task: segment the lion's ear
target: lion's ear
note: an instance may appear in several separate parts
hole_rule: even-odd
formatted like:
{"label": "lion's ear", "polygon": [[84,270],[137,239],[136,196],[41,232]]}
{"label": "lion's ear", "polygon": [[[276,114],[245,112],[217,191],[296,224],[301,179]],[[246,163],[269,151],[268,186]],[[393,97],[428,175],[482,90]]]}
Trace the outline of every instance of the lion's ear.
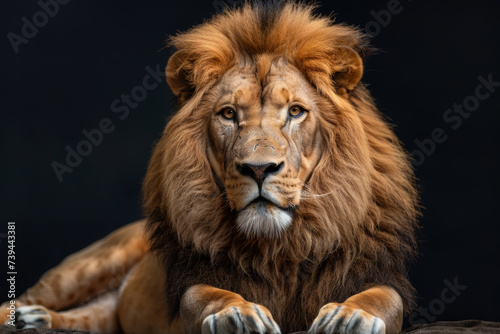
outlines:
{"label": "lion's ear", "polygon": [[332,86],[337,94],[345,96],[357,86],[363,74],[363,62],[361,57],[353,48],[346,46],[338,46],[324,50],[317,52],[312,52],[308,50],[302,54],[299,58],[298,64],[301,69],[317,88],[327,93],[332,91]]}
{"label": "lion's ear", "polygon": [[337,93],[341,95],[346,95],[356,87],[361,79],[363,74],[363,61],[359,54],[353,49],[349,47],[338,47],[332,56],[331,61],[331,77]]}
{"label": "lion's ear", "polygon": [[184,102],[192,95],[194,91],[194,87],[190,78],[189,77],[189,73],[191,73],[193,66],[192,62],[188,58],[182,51],[176,51],[170,58],[167,64],[166,69],[166,80],[172,91],[178,98],[180,102]]}

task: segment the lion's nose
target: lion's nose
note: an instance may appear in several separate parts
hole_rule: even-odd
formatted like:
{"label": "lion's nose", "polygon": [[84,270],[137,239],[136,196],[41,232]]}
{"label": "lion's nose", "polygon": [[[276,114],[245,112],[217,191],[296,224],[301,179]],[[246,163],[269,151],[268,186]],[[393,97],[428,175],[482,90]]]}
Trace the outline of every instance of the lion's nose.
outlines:
{"label": "lion's nose", "polygon": [[266,177],[272,174],[277,174],[283,167],[284,163],[282,162],[278,164],[274,163],[256,164],[251,164],[245,163],[237,166],[238,171],[243,175],[252,177],[256,180],[260,188],[262,184]]}

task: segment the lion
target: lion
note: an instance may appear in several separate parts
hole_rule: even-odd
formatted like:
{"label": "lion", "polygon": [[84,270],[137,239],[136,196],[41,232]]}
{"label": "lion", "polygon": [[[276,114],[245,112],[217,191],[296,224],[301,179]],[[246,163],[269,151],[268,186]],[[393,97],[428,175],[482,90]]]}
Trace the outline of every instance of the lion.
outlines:
{"label": "lion", "polygon": [[406,264],[415,254],[414,230],[419,213],[418,195],[409,158],[362,83],[363,59],[369,48],[362,32],[314,13],[314,8],[305,4],[256,2],[219,14],[204,23],[171,38],[170,43],[175,50],[166,67],[166,79],[180,106],[171,118],[153,152],[143,186],[145,220],[127,226],[66,259],[18,299],[1,307],[8,320],[20,328],[41,327],[74,329],[105,333],[284,333],[307,330],[311,333],[400,333],[403,317],[412,307],[415,292],[407,277]]}

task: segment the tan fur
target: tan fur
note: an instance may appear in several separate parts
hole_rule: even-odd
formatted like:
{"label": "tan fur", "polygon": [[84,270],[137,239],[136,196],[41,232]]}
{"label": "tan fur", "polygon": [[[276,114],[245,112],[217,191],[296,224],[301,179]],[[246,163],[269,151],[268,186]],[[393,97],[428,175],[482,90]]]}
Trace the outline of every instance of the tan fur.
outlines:
{"label": "tan fur", "polygon": [[154,333],[174,333],[183,334],[182,324],[179,318],[173,321],[169,321],[167,316],[168,304],[165,297],[162,292],[164,289],[165,275],[162,269],[152,255],[148,254],[134,268],[120,292],[120,297],[118,307],[118,317],[120,325],[126,332],[131,334]]}
{"label": "tan fur", "polygon": [[[214,329],[230,332],[240,328],[269,333],[304,330],[333,332],[339,329],[355,332],[368,331],[393,333],[400,332],[403,314],[412,308],[414,291],[406,277],[405,263],[412,257],[415,244],[413,235],[418,208],[414,179],[408,158],[391,129],[377,110],[366,88],[360,81],[363,71],[362,61],[367,45],[359,31],[313,14],[311,7],[286,3],[279,7],[257,2],[216,16],[203,24],[172,38],[170,43],[176,50],[166,67],[167,81],[179,100],[179,109],[169,122],[153,154],[144,183],[144,205],[151,251],[148,256],[143,224],[132,225],[72,257],[50,272],[19,301],[27,305],[40,304],[49,308],[49,318],[70,318],[80,313],[50,313],[83,303],[107,290],[117,291],[119,284],[108,278],[115,277],[122,283],[115,299],[117,310],[103,332],[120,325],[124,332],[209,333]],[[288,110],[297,105],[307,111],[300,117],[292,118]],[[225,108],[233,109],[237,117],[228,120],[222,116]],[[82,320],[69,328],[91,328],[87,320]],[[87,311],[101,306],[101,301],[87,303]],[[60,319],[53,322],[69,326]]]}
{"label": "tan fur", "polygon": [[[138,222],[126,226],[116,231],[107,237],[68,257],[59,265],[42,276],[39,282],[16,299],[16,308],[33,305],[49,314],[52,328],[68,328],[107,333],[115,333],[119,328],[116,309],[119,288],[129,272],[144,256],[148,248],[144,232],[144,222]],[[9,302],[5,302],[0,308],[0,315],[3,319],[7,319]]]}

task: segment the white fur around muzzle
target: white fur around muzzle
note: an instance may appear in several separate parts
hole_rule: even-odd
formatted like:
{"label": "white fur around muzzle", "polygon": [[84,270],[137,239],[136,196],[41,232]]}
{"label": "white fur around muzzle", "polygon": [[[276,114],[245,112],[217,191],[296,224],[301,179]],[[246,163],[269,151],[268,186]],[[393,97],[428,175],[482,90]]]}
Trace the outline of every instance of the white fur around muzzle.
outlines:
{"label": "white fur around muzzle", "polygon": [[254,203],[249,206],[238,213],[237,219],[236,221],[238,229],[240,232],[252,237],[266,236],[272,238],[279,237],[292,222],[292,214],[279,208],[259,203]]}

